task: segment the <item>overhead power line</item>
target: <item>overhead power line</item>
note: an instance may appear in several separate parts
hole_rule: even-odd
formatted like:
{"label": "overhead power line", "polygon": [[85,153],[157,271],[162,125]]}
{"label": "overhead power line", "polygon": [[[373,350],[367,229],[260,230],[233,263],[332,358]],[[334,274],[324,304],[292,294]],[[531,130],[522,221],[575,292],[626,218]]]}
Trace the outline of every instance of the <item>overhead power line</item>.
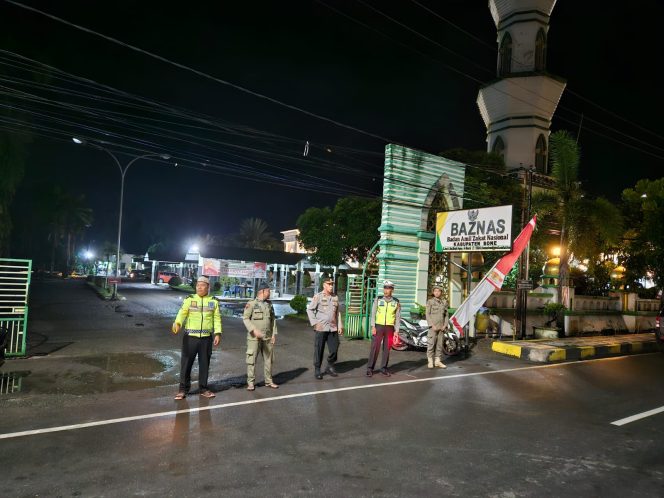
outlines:
{"label": "overhead power line", "polygon": [[[664,136],[646,128],[639,124],[614,112],[571,89],[566,86],[566,92],[620,120],[633,126],[644,132],[661,139],[664,140]],[[497,49],[495,45],[489,44],[440,14],[422,4],[416,0],[410,1],[437,18],[450,25],[465,35],[492,51],[493,53],[497,53]],[[611,129],[622,135],[658,149],[663,150],[663,149],[631,136],[591,118],[587,118],[595,123],[606,128]],[[523,62],[512,55],[511,60],[523,66]],[[579,115],[580,113],[561,105],[560,108]],[[530,89],[522,88],[525,90],[534,93]]]}
{"label": "overhead power line", "polygon": [[5,0],[6,2],[16,6],[39,14],[79,30],[106,40],[178,68],[192,73],[220,84],[222,84],[242,92],[309,116],[364,135],[386,142],[394,142],[394,141],[384,137],[335,120],[268,96],[222,79],[186,65],[173,61],[167,58],[122,41],[69,21],[36,8],[11,0]]}
{"label": "overhead power line", "polygon": [[[218,125],[214,119],[206,116],[199,118],[199,114],[192,115],[190,111],[180,109],[176,109],[158,102],[156,102],[94,82],[94,81],[66,73],[58,69],[7,51],[0,51],[0,53],[9,53],[15,57],[29,62],[66,77],[66,81],[70,81],[78,84],[80,79],[84,85],[95,89],[97,84],[105,92],[120,94],[124,98],[134,99],[155,106],[161,110],[157,111],[148,107],[151,112],[164,112],[168,113],[172,112],[179,116],[189,119],[194,119],[206,123],[217,126],[225,132],[231,132],[236,135],[248,136],[231,130],[233,129],[245,130],[258,135],[254,138],[261,141],[268,140],[273,140],[275,136],[289,141],[302,143],[301,141],[269,133],[254,130],[250,128],[242,126],[238,126],[228,122]],[[201,137],[166,129],[161,127],[146,125],[135,125],[134,123],[123,121],[123,124],[145,131],[156,136],[160,136],[160,133],[153,133],[149,130],[165,131],[187,137],[191,137],[199,140],[203,140],[225,146],[266,153],[263,151],[249,147],[243,147],[235,144],[202,138]],[[97,110],[97,108],[91,108],[87,106],[73,105],[66,103],[61,103],[52,99],[48,99],[38,98],[47,105],[57,106],[61,105],[69,109],[76,109],[82,112],[92,112]],[[383,154],[377,152],[334,145],[332,147],[335,151],[344,150],[355,153],[372,154],[378,156]],[[108,114],[126,116],[126,113],[119,113],[103,109],[99,111]],[[44,85],[47,89],[59,92],[62,88],[52,85]],[[324,163],[328,163],[342,168],[343,169],[348,169],[345,165],[324,160]],[[293,160],[291,148],[286,156],[282,156],[284,159]],[[96,94],[83,94],[90,99],[98,100]],[[355,158],[352,160],[359,161],[375,168],[378,166]],[[467,166],[482,169],[486,168],[483,166],[466,163]],[[327,152],[331,152],[330,147],[323,145],[317,145]],[[31,66],[21,63],[21,68],[27,70],[31,69]],[[133,104],[120,101],[121,105],[133,106]],[[26,97],[26,92],[18,91],[22,97]],[[489,173],[496,174],[493,170],[487,169]],[[141,109],[146,109],[146,106],[140,106]],[[175,138],[171,136],[165,136],[165,138]],[[178,122],[179,127],[184,123]],[[145,116],[139,119],[145,119]],[[115,118],[111,121],[117,121]]]}

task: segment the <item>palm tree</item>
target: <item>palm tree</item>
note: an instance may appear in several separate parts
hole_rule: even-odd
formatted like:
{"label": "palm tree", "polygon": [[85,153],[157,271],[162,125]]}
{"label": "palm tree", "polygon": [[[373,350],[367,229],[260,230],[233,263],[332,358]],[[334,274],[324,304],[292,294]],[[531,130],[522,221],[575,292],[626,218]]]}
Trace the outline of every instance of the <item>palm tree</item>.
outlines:
{"label": "palm tree", "polygon": [[268,230],[268,226],[266,222],[258,218],[249,218],[244,220],[241,224],[239,232],[233,236],[234,242],[240,247],[258,249],[275,249],[279,243]]}
{"label": "palm tree", "polygon": [[54,270],[56,250],[61,243],[65,242],[66,272],[70,269],[72,259],[75,249],[77,237],[82,233],[84,229],[91,225],[93,217],[91,209],[85,205],[85,197],[81,195],[76,196],[65,191],[57,185],[51,192],[45,207],[47,209],[50,231],[49,235],[52,245],[51,269]]}
{"label": "palm tree", "polygon": [[533,202],[537,207],[538,216],[544,225],[553,218],[560,227],[559,239],[560,257],[558,288],[558,302],[563,304],[563,288],[568,284],[569,262],[572,255],[579,259],[588,258],[594,261],[598,259],[599,254],[618,243],[623,231],[623,220],[620,210],[612,203],[602,198],[592,200],[584,197],[579,177],[580,150],[576,141],[568,131],[562,130],[552,134],[550,138],[550,160],[552,168],[552,177],[555,181],[556,190],[541,193],[534,197]]}
{"label": "palm tree", "polygon": [[[104,259],[106,263],[105,268],[105,273],[108,277],[110,273],[109,269],[111,257],[115,258],[116,254],[117,247],[116,243],[109,241],[104,241],[100,249],[100,254]],[[122,255],[123,252],[121,248],[120,254]]]}
{"label": "palm tree", "polygon": [[569,245],[569,230],[578,211],[578,202],[583,196],[578,179],[580,152],[578,144],[568,131],[562,130],[552,134],[550,138],[550,157],[552,169],[552,176],[555,180],[557,193],[557,216],[561,225],[560,234],[560,261],[558,287],[558,302],[563,303],[563,287],[567,282],[568,275]]}

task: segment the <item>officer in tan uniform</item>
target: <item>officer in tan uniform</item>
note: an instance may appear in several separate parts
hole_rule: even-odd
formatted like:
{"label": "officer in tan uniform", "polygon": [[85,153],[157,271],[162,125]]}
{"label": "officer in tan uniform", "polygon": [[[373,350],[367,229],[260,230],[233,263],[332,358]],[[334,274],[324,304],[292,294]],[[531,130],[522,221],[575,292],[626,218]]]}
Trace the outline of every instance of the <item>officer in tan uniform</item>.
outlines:
{"label": "officer in tan uniform", "polygon": [[243,322],[248,332],[246,360],[247,366],[247,390],[251,391],[255,390],[255,367],[258,354],[262,354],[264,365],[265,386],[276,389],[279,387],[273,382],[272,375],[273,349],[276,341],[277,329],[276,319],[273,307],[269,300],[270,294],[270,287],[266,284],[261,284],[258,289],[256,299],[250,301],[246,304],[243,315]]}
{"label": "officer in tan uniform", "polygon": [[314,341],[314,359],[315,377],[320,380],[324,378],[320,371],[326,342],[328,347],[328,353],[326,373],[334,377],[338,375],[333,366],[336,362],[339,345],[339,335],[343,335],[343,327],[341,319],[338,296],[332,292],[334,282],[332,278],[325,278],[323,282],[323,291],[315,294],[307,308],[307,312],[310,323],[315,332]]}
{"label": "officer in tan uniform", "polygon": [[426,318],[429,329],[427,336],[427,350],[428,368],[447,368],[441,361],[444,337],[444,332],[448,324],[448,301],[442,297],[442,288],[439,286],[434,286],[433,291],[433,296],[426,302]]}

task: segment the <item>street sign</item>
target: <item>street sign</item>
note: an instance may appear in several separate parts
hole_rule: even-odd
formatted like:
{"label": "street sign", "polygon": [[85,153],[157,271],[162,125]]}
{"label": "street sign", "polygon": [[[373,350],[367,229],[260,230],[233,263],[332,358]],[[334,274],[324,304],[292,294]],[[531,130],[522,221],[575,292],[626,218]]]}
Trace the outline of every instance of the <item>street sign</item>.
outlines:
{"label": "street sign", "polygon": [[108,283],[111,284],[119,284],[121,279],[116,277],[109,277],[108,279]]}
{"label": "street sign", "polygon": [[519,280],[517,283],[517,289],[524,290],[532,290],[533,288],[533,281],[531,280]]}

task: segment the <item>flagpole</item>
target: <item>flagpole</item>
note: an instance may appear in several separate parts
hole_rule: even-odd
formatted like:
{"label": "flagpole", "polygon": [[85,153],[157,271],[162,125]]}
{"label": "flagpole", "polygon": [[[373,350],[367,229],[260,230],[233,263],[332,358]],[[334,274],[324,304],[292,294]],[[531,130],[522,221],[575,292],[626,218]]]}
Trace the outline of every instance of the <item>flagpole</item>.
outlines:
{"label": "flagpole", "polygon": [[[468,257],[467,258],[467,298],[469,298],[472,290],[472,253],[467,252]],[[470,345],[469,332],[470,334],[470,322],[464,327],[464,356],[467,357],[469,353]]]}
{"label": "flagpole", "polygon": [[[492,292],[499,291],[502,287],[505,277],[513,266],[522,253],[529,241],[536,224],[536,217],[533,217],[517,237],[514,241],[512,251],[504,255],[496,262],[492,268],[471,292],[456,310],[450,319],[452,326],[460,334],[464,334],[466,327],[474,313],[480,308]],[[473,270],[469,265],[468,270]],[[519,330],[514,330],[515,335]],[[470,271],[468,277],[471,278]]]}

